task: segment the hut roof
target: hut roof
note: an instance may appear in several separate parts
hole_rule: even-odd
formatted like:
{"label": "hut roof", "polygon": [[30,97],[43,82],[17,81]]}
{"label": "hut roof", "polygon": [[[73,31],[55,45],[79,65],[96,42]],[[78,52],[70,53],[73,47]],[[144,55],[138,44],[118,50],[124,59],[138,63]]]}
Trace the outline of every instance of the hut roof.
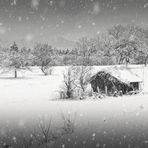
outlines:
{"label": "hut roof", "polygon": [[105,71],[100,71],[95,75],[91,77],[90,82],[91,82],[97,78],[98,77],[100,77],[102,79],[106,82],[110,82],[119,83],[124,83],[124,82],[114,76],[107,71],[103,70]]}
{"label": "hut roof", "polygon": [[[128,69],[113,69],[115,68],[111,69],[107,68],[109,69],[104,69],[100,70],[105,72],[106,73],[107,73],[121,81],[128,84],[132,82],[143,82],[142,78],[137,75]],[[95,76],[90,79],[92,80],[99,72],[98,73],[94,75]]]}
{"label": "hut roof", "polygon": [[122,70],[120,69],[115,69],[113,70],[106,70],[106,72],[110,73],[110,74],[120,80],[125,83],[138,82],[142,82],[142,79],[137,75],[131,71],[127,69]]}

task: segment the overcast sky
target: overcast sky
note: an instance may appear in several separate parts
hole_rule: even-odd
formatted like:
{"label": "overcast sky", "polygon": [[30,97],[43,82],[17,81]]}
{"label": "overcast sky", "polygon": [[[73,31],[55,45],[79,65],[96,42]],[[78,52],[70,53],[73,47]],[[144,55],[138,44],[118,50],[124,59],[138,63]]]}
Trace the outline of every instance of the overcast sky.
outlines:
{"label": "overcast sky", "polygon": [[110,27],[115,24],[121,24],[134,23],[146,26],[148,25],[148,0],[0,0],[0,38],[1,44],[7,45],[14,41],[15,41],[22,45],[21,46],[34,44],[36,42],[45,42],[55,46],[64,48],[73,46],[74,42],[78,39],[84,36],[88,36],[89,37],[94,36]]}

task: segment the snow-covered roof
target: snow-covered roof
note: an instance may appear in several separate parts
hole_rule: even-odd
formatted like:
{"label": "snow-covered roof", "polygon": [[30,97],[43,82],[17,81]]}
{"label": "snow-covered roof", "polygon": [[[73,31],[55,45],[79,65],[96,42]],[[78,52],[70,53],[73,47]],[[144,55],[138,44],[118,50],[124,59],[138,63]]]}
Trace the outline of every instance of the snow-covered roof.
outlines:
{"label": "snow-covered roof", "polygon": [[123,82],[127,83],[136,82],[142,82],[143,81],[142,78],[141,78],[137,75],[131,71],[127,69],[105,69],[107,70],[103,70],[109,73],[113,76],[122,81]]}
{"label": "snow-covered roof", "polygon": [[94,66],[92,72],[92,76],[96,75],[99,71],[104,71],[111,74],[111,75],[115,77],[123,82],[127,83],[136,82],[143,82],[142,69],[142,65],[138,66],[140,65],[128,65],[128,67],[124,65],[115,65],[113,66]]}

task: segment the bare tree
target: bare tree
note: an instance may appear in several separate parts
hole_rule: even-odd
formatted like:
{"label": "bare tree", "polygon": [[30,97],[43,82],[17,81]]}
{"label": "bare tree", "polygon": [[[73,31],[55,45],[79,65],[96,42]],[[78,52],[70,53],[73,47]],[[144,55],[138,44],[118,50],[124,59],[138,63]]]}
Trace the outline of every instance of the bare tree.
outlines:
{"label": "bare tree", "polygon": [[62,135],[63,136],[68,134],[72,134],[74,132],[75,128],[76,116],[78,114],[75,113],[73,118],[72,119],[70,113],[67,117],[63,114],[62,113],[62,117],[64,125],[62,128],[61,136]]}
{"label": "bare tree", "polygon": [[53,63],[53,60],[54,56],[53,58],[52,47],[50,45],[46,44],[44,44],[38,43],[34,48],[33,52],[35,63],[40,66],[41,70],[44,74],[44,75],[48,75],[48,73],[49,67],[50,69]]}
{"label": "bare tree", "polygon": [[49,121],[48,121],[44,119],[40,119],[35,129],[34,130],[32,135],[36,144],[38,145],[36,146],[43,146],[48,148],[54,144],[58,139],[63,138],[61,137],[69,134],[72,134],[74,131],[76,117],[76,113],[74,117],[75,118],[71,118],[70,114],[67,118],[64,114],[62,114],[63,124],[63,126],[59,128],[56,128],[55,131],[51,125],[52,119],[51,121],[51,117]]}
{"label": "bare tree", "polygon": [[112,36],[117,40],[119,40],[122,36],[125,30],[125,27],[123,25],[119,24],[120,25],[116,25],[114,26],[108,30],[108,34]]}
{"label": "bare tree", "polygon": [[47,121],[44,119],[40,119],[38,123],[36,128],[34,128],[33,134],[32,134],[36,142],[37,144],[38,142],[38,146],[44,145],[45,147],[49,147],[52,143],[54,141],[59,137],[55,135],[57,134],[52,130],[51,125],[51,120],[52,122],[51,118],[49,121]]}
{"label": "bare tree", "polygon": [[92,72],[92,67],[88,66],[77,66],[79,67],[75,67],[75,71],[74,71],[76,79],[75,83],[76,87],[80,88],[84,93],[85,93],[85,92],[87,85],[89,82]]}
{"label": "bare tree", "polygon": [[90,41],[85,37],[81,38],[76,44],[76,47],[78,51],[80,56],[81,56],[82,60],[80,63],[81,65],[88,66],[91,64],[91,56],[90,58],[91,54],[91,49],[92,45]]}

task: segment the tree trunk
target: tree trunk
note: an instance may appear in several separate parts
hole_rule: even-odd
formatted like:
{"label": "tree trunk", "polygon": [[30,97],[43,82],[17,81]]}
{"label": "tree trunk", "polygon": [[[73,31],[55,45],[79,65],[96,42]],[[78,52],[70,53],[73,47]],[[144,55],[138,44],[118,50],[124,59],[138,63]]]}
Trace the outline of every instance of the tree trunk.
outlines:
{"label": "tree trunk", "polygon": [[41,68],[41,69],[44,75],[47,76],[49,74],[46,72],[46,68],[43,66]]}
{"label": "tree trunk", "polygon": [[105,86],[105,94],[108,95],[108,89],[106,85]]}
{"label": "tree trunk", "polygon": [[15,78],[17,78],[17,70],[15,68],[14,75],[15,73]]}
{"label": "tree trunk", "polygon": [[148,56],[148,54],[145,58],[145,66],[147,66]]}

